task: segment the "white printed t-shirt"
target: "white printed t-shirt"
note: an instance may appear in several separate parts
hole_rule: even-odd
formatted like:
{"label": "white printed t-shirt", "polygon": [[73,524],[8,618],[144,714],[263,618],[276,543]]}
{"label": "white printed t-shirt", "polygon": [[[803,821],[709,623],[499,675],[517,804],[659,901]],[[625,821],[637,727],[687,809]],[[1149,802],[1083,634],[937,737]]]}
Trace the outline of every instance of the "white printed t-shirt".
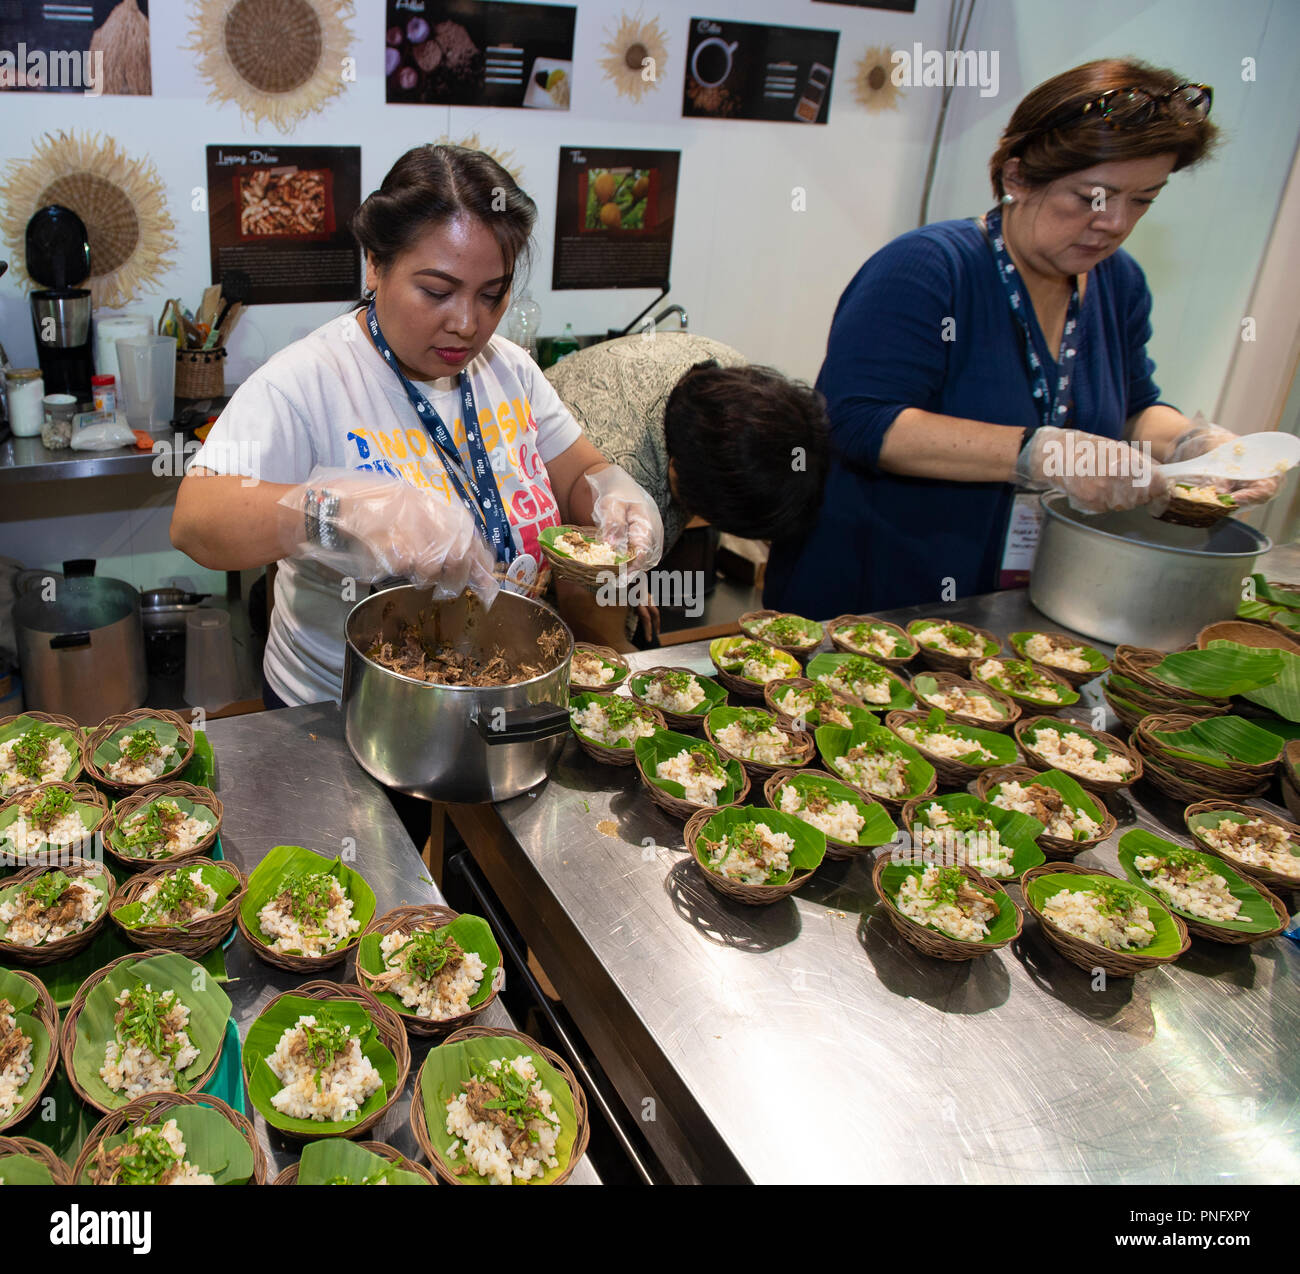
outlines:
{"label": "white printed t-shirt", "polygon": [[[353,312],[336,318],[275,355],[239,387],[192,462],[221,474],[254,476],[271,483],[303,483],[315,466],[383,471],[456,500],[441,460],[399,381],[363,331]],[[544,586],[547,574],[537,540],[539,529],[561,522],[545,466],[578,440],[582,430],[535,363],[522,348],[496,335],[468,366],[483,440],[510,521],[516,547],[531,554],[542,566],[534,593]],[[348,600],[342,576],[308,561],[290,558],[280,562],[275,581],[275,598],[263,666],[270,688],[291,706],[340,698],[346,615],[368,590],[362,583]],[[455,376],[419,384],[466,458],[462,402]]]}

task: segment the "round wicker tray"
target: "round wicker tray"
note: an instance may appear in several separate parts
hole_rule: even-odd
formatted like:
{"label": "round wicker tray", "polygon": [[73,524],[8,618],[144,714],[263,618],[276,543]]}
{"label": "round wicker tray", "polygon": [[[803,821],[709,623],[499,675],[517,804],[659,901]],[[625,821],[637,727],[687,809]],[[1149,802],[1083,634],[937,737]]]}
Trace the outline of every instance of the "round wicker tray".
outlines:
{"label": "round wicker tray", "polygon": [[[1105,674],[1106,668],[1079,671],[1067,669],[1038,660],[1031,659],[1015,642],[1009,642],[1018,658],[1030,659],[1031,663],[1066,681],[1076,690],[1088,682]],[[1032,630],[1031,635],[1038,633],[1052,640],[1053,644],[1067,648],[1075,646],[1089,646],[1088,642],[1071,634],[1056,631]]]}
{"label": "round wicker tray", "polygon": [[1102,780],[1085,777],[1068,769],[1065,765],[1054,762],[1033,749],[1032,745],[1026,742],[1025,735],[1040,726],[1057,729],[1064,722],[1059,718],[1042,715],[1023,719],[1014,728],[1016,741],[1032,767],[1040,770],[1057,769],[1070,775],[1082,787],[1095,794],[1116,792],[1131,785],[1143,776],[1143,760],[1139,750],[1110,733],[1090,729],[1073,720],[1068,723],[1111,750],[1129,759],[1134,768],[1130,776],[1122,780]]}
{"label": "round wicker tray", "polygon": [[1218,504],[1213,505],[1174,494],[1170,499],[1166,511],[1160,515],[1159,520],[1173,524],[1197,528],[1208,528],[1241,510],[1235,503],[1229,506]]}
{"label": "round wicker tray", "polygon": [[749,775],[742,766],[742,786],[733,800],[722,805],[712,806],[701,806],[673,796],[663,790],[650,780],[646,773],[639,757],[634,757],[635,765],[644,786],[651,799],[672,817],[685,821],[695,813],[702,810],[711,813],[718,809],[742,804],[750,789],[751,783]]}
{"label": "round wicker tray", "polygon": [[[593,566],[580,563],[558,552],[539,540],[539,547],[556,577],[575,583],[593,592],[603,584],[604,578],[627,570],[627,563],[621,564]],[[601,538],[597,526],[566,524],[556,530],[563,531],[576,530],[586,537]]]}
{"label": "round wicker tray", "polygon": [[[23,806],[29,801],[40,798],[42,793],[52,790],[68,792],[76,802],[97,806],[101,811],[101,817],[93,827],[87,830],[82,839],[67,846],[55,847],[56,855],[63,855],[71,851],[73,856],[94,857],[94,853],[87,854],[86,849],[94,850],[96,836],[102,832],[110,817],[110,808],[108,798],[101,790],[86,782],[52,781],[20,792],[0,803],[0,814],[14,806]],[[14,866],[19,870],[24,864],[19,860]],[[0,856],[0,866],[9,865]],[[48,851],[37,851],[47,855]]]}
{"label": "round wicker tray", "polygon": [[[988,767],[968,764],[950,758],[942,757],[928,750],[921,744],[902,739],[914,748],[934,767],[938,783],[943,786],[964,786],[985,771]],[[927,717],[928,713],[913,711],[896,711],[886,714],[885,725],[897,735],[899,726],[919,723]]]}
{"label": "round wicker tray", "polygon": [[[119,799],[113,807],[103,838],[105,854],[116,863],[133,873],[158,864],[176,864],[208,854],[217,841],[223,816],[224,805],[212,790],[184,782],[172,781],[135,789],[132,794]],[[210,832],[188,849],[164,859],[137,858],[121,853],[108,840],[113,831],[123,830],[127,821],[152,802],[161,798],[184,798],[211,811],[216,817]]]}
{"label": "round wicker tray", "polygon": [[[1103,813],[1102,832],[1098,835],[1081,842],[1044,834],[1036,838],[1036,843],[1049,860],[1059,861],[1072,859],[1084,850],[1093,848],[1113,834],[1117,828],[1117,821],[1100,796],[1094,793],[1095,798]],[[1006,766],[987,771],[976,780],[976,793],[981,800],[990,800],[988,794],[993,787],[1005,782],[1015,781],[1026,785],[1035,783],[1042,772],[1027,766]]]}
{"label": "round wicker tray", "polygon": [[[745,612],[740,615],[737,622],[743,633],[748,636],[772,646],[796,658],[802,659],[812,654],[821,644],[823,637],[811,638],[799,645],[783,645],[757,633],[750,632],[746,627],[747,623],[760,622],[766,619],[779,617],[791,613],[766,609]],[[824,636],[826,626],[822,626]]]}
{"label": "round wicker tray", "polygon": [[16,1107],[7,1119],[0,1119],[0,1133],[18,1123],[35,1110],[44,1091],[52,1078],[59,1060],[60,1029],[58,1011],[50,994],[42,981],[34,975],[21,969],[11,969],[13,973],[31,985],[38,996],[28,1013],[39,1021],[48,1035],[50,1045],[41,1075],[37,1079],[37,1085],[20,1106]]}
{"label": "round wicker tray", "polygon": [[814,871],[797,872],[788,883],[780,885],[752,885],[730,880],[713,871],[704,863],[698,847],[698,839],[703,828],[717,810],[700,810],[689,818],[683,830],[684,843],[709,885],[718,893],[734,901],[753,906],[771,905],[792,894],[814,875]]}
{"label": "round wicker tray", "polygon": [[0,883],[3,888],[26,884],[50,870],[60,870],[71,878],[102,874],[105,879],[105,896],[100,914],[80,932],[37,947],[26,947],[0,939],[0,961],[17,963],[35,967],[57,963],[77,954],[89,946],[108,920],[108,913],[116,892],[115,882],[106,865],[87,858],[75,857],[50,865],[37,864],[15,873]]}
{"label": "round wicker tray", "polygon": [[[632,766],[635,760],[635,752],[632,746],[621,748],[603,745],[592,740],[573,729],[572,732],[576,742],[583,751],[598,763],[623,767]],[[669,728],[664,715],[660,710],[637,701],[639,705],[647,710],[656,726],[662,729]]]}
{"label": "round wicker tray", "polygon": [[1207,649],[1212,641],[1225,640],[1251,647],[1265,649],[1279,649],[1300,655],[1300,641],[1269,624],[1234,619],[1215,622],[1201,629],[1197,634],[1196,645],[1198,649]]}
{"label": "round wicker tray", "polygon": [[922,677],[934,678],[939,694],[955,688],[983,696],[1004,707],[1005,715],[995,721],[981,718],[968,714],[945,710],[947,720],[951,722],[1001,733],[1009,731],[1022,714],[1022,709],[1010,696],[990,686],[972,679],[967,679],[951,672],[927,670],[916,674],[911,680],[911,690],[919,702],[934,706],[922,696],[916,685],[917,680]]}
{"label": "round wicker tray", "polygon": [[175,951],[195,959],[201,958],[217,948],[232,930],[239,905],[247,889],[247,878],[234,863],[224,860],[213,865],[238,880],[237,887],[221,908],[212,916],[185,926],[143,926],[134,928],[118,923],[116,913],[129,904],[137,901],[149,886],[174,870],[194,867],[193,863],[163,862],[128,879],[115,895],[109,909],[109,916],[125,939],[133,945],[146,950],[158,948]]}
{"label": "round wicker tray", "polygon": [[570,679],[570,693],[586,692],[601,694],[611,694],[626,682],[630,674],[630,667],[625,657],[610,647],[583,642],[579,642],[574,644],[574,654],[585,652],[594,654],[606,661],[618,665],[621,670],[610,682],[599,685],[586,685],[574,679],[571,670]]}
{"label": "round wicker tray", "polygon": [[[163,709],[140,708],[129,712],[108,717],[85,738],[82,751],[82,765],[85,773],[110,791],[125,793],[137,792],[146,787],[168,782],[183,772],[192,757],[194,748],[194,732],[189,722],[178,713]],[[170,769],[142,784],[124,783],[110,778],[101,772],[94,762],[94,752],[109,736],[126,726],[151,720],[168,722],[178,730],[180,758]]]}
{"label": "round wicker tray", "polygon": [[[977,675],[977,669],[983,661],[973,660],[971,666],[971,678],[974,683],[986,692],[999,693],[1011,699],[1023,709],[1043,715],[1048,715],[1058,712],[1063,708],[1071,705],[1063,702],[1054,706],[1000,689]],[[1073,702],[1078,702],[1077,693],[1072,684],[1055,670],[1045,665],[1035,664],[1031,661],[1026,661],[1037,672],[1047,680],[1066,697],[1074,696]],[[993,658],[1004,663],[1008,661],[995,655]]]}
{"label": "round wicker tray", "polygon": [[[652,703],[639,696],[629,684],[629,693],[635,702],[660,712],[669,729],[687,733],[702,733],[704,720],[707,711],[686,714],[673,711]],[[689,668],[659,665],[636,673],[632,677],[650,677],[667,672],[683,672],[697,678],[705,676]]]}
{"label": "round wicker tray", "polygon": [[[768,777],[763,784],[763,793],[766,803],[775,810],[780,808],[779,791],[789,779],[804,774],[827,779],[844,786],[869,804],[884,805],[878,798],[866,796],[862,791],[845,780],[824,770],[794,769],[779,769]],[[847,861],[870,853],[877,847],[841,841],[826,835],[826,858],[841,861]]]}
{"label": "round wicker tray", "polygon": [[[1001,639],[993,632],[965,623],[957,625],[985,640],[986,650],[967,656],[960,656],[930,648],[917,642],[919,657],[924,666],[935,671],[949,671],[968,678],[973,660],[996,657],[1002,647]],[[942,627],[949,621],[933,618],[911,621],[919,626],[936,625]],[[986,648],[991,642],[993,650]],[[909,636],[915,637],[909,630]]]}
{"label": "round wicker tray", "polygon": [[[355,1144],[387,1160],[401,1169],[412,1173],[424,1179],[429,1185],[438,1185],[437,1179],[429,1169],[407,1158],[393,1147],[384,1143],[369,1141],[360,1141]],[[269,1183],[274,1186],[289,1186],[298,1184],[300,1164],[295,1162],[284,1169]]]}
{"label": "round wicker tray", "polygon": [[1277,761],[1259,765],[1236,762],[1221,768],[1181,757],[1175,758],[1168,755],[1154,735],[1158,733],[1174,732],[1188,728],[1203,719],[1178,713],[1148,715],[1139,722],[1133,733],[1134,744],[1148,762],[1148,778],[1163,790],[1169,790],[1171,773],[1178,787],[1187,788],[1198,794],[1187,798],[1194,800],[1200,797],[1231,800],[1234,796],[1257,795],[1267,790],[1278,765]]}
{"label": "round wicker tray", "polygon": [[[839,616],[823,625],[832,642],[833,647],[846,653],[862,655],[882,664],[897,669],[903,667],[915,657],[919,648],[914,638],[904,628],[875,616],[846,614]],[[863,623],[880,625],[888,629],[909,647],[909,653],[905,656],[884,657],[872,651],[858,648],[840,635],[840,630],[857,626]]]}
{"label": "round wicker tray", "polygon": [[71,1170],[55,1153],[51,1148],[31,1138],[20,1136],[12,1137],[0,1136],[0,1157],[18,1155],[40,1161],[51,1173],[52,1183],[57,1186],[71,1185],[73,1180]]}
{"label": "round wicker tray", "polygon": [[1191,820],[1199,814],[1221,811],[1243,814],[1252,819],[1258,818],[1284,829],[1292,840],[1300,841],[1300,827],[1264,810],[1226,800],[1213,799],[1195,801],[1184,809],[1184,823],[1199,848],[1222,859],[1255,884],[1266,886],[1268,890],[1300,891],[1300,866],[1295,875],[1288,875],[1244,861],[1209,844],[1191,827]]}
{"label": "round wicker tray", "polygon": [[779,713],[772,725],[787,738],[795,755],[794,759],[775,764],[763,763],[747,759],[730,752],[717,741],[706,716],[705,723],[705,737],[721,754],[725,760],[737,760],[752,781],[760,783],[781,769],[800,768],[808,765],[815,755],[815,743],[812,734],[807,732],[798,732],[785,723]]}
{"label": "round wicker tray", "polygon": [[[57,726],[73,734],[77,750],[73,755],[74,767],[72,773],[56,781],[64,783],[76,783],[84,768],[84,748],[86,737],[86,728],[71,718],[63,715],[31,710],[0,717],[0,729],[21,718],[26,718],[35,721]],[[37,785],[37,783],[12,792],[5,799],[5,804],[13,797]]]}

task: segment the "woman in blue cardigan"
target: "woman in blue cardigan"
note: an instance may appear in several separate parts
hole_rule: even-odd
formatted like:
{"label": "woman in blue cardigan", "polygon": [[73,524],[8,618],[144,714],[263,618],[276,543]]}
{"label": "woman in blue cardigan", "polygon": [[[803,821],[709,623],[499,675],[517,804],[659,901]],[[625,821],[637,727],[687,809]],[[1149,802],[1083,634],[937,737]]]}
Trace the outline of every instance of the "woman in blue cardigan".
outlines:
{"label": "woman in blue cardigan", "polygon": [[[1199,162],[1214,144],[1210,88],[1138,62],[1108,59],[1077,67],[1038,86],[1018,106],[989,165],[998,205],[982,218],[935,223],[899,237],[869,259],[840,297],[817,387],[828,401],[833,457],[819,523],[804,537],[774,543],[766,577],[765,606],[819,617],[878,610],[984,592],[1023,581],[1024,556],[1008,551],[1016,490],[1060,489],[1080,511],[1099,512],[1166,500],[1159,464],[1192,458],[1235,436],[1213,425],[1196,425],[1161,399],[1147,352],[1152,301],[1140,266],[1119,248],[1173,173]],[[1261,502],[1276,493],[1276,479],[1232,491],[1241,504]]]}

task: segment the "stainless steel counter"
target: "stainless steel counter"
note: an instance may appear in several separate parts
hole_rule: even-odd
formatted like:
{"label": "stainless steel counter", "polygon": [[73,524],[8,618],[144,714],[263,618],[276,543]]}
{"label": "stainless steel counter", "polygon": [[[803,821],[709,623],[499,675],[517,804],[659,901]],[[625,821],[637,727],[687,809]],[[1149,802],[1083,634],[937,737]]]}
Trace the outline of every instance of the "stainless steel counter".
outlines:
{"label": "stainless steel counter", "polygon": [[[925,958],[895,935],[870,885],[869,861],[827,862],[798,894],[771,907],[750,908],[720,899],[683,849],[680,823],[665,816],[640,790],[635,771],[598,765],[570,741],[552,778],[537,790],[494,807],[452,807],[452,816],[625,1102],[675,1180],[782,1182],[1118,1183],[1285,1182],[1300,1179],[1300,949],[1283,938],[1237,948],[1197,940],[1177,964],[1098,986],[1048,945],[1030,914],[1015,945],[960,966]],[[1117,836],[1137,824],[1181,834],[1181,807],[1141,785],[1108,801],[1120,824],[1115,837],[1079,861],[1115,872]],[[938,608],[942,615],[1006,633],[1054,625],[1035,612],[1023,590],[972,598]],[[705,642],[631,656],[635,669],[663,661],[711,672]],[[1094,684],[1073,714],[1101,702]],[[927,606],[894,613],[896,619],[936,612]]]}
{"label": "stainless steel counter", "polygon": [[[341,717],[336,705],[327,704],[211,721],[205,726],[216,756],[216,785],[224,805],[222,840],[225,854],[247,873],[277,844],[299,844],[325,854],[341,853],[350,837],[355,843],[355,867],[375,890],[378,915],[400,904],[443,903],[418,853],[382,788],[357,766],[343,739]],[[240,935],[226,953],[232,981],[227,987],[241,1039],[270,997],[311,979],[274,968],[258,959]],[[365,1139],[390,1143],[412,1159],[423,1161],[407,1120],[416,1073],[431,1044],[412,1039],[412,1066],[405,1092],[385,1118]],[[254,1112],[252,1117],[271,1164],[270,1177],[299,1158],[302,1143],[285,1139]],[[513,1022],[498,1000],[477,1019],[484,1024],[514,1029]],[[588,1160],[582,1161],[571,1179],[575,1184],[598,1184],[599,1178]],[[352,985],[353,958],[321,976]]]}
{"label": "stainless steel counter", "polygon": [[102,451],[74,451],[69,448],[50,450],[37,436],[24,438],[12,437],[0,445],[0,485],[15,482],[36,482],[74,478],[115,477],[130,474],[149,474],[156,456],[133,447]]}

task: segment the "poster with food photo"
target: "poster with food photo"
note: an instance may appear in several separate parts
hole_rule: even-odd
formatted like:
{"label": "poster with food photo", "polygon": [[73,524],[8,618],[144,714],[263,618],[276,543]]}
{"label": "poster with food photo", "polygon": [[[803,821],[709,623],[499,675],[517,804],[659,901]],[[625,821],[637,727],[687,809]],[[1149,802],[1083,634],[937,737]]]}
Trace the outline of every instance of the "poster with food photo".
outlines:
{"label": "poster with food photo", "polygon": [[148,0],[82,0],[78,3],[20,3],[16,0],[0,0],[0,90],[55,92],[100,95],[151,95],[151,48]]}
{"label": "poster with food photo", "polygon": [[207,152],[211,270],[214,284],[238,271],[248,278],[246,304],[352,300],[359,295],[361,263],[359,251],[347,227],[360,201],[360,147],[267,146],[209,146]]}
{"label": "poster with food photo", "polygon": [[672,240],[680,151],[633,151],[568,147],[560,152],[552,289],[666,286],[670,276]]}
{"label": "poster with food photo", "polygon": [[838,31],[770,26],[692,17],[689,30],[684,81],[683,116],[744,119],[821,125],[828,122],[832,82],[839,35]]}
{"label": "poster with food photo", "polygon": [[570,102],[576,8],[569,6],[501,2],[497,0],[387,0],[385,42],[386,101],[392,103],[462,105],[568,111]]}

